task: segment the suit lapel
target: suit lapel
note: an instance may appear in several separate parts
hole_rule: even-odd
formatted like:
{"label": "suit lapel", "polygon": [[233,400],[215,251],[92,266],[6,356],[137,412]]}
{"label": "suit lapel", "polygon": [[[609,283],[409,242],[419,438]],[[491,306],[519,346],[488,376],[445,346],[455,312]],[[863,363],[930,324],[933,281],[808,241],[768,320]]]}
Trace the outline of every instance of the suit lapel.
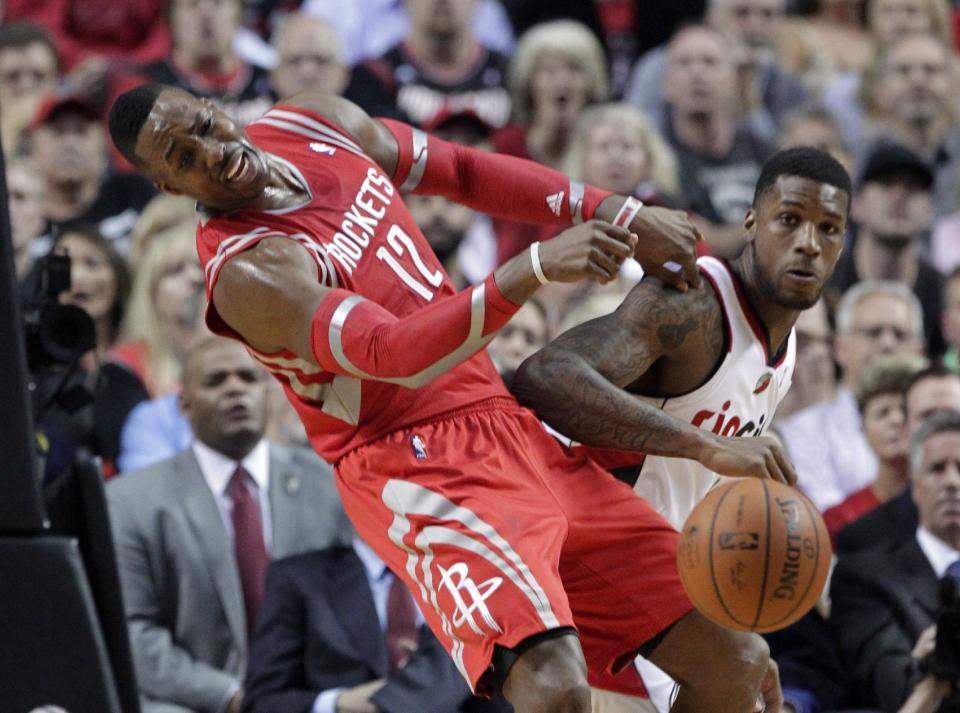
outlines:
{"label": "suit lapel", "polygon": [[389,663],[385,640],[373,599],[369,582],[362,563],[352,551],[342,559],[342,569],[336,578],[340,582],[332,596],[332,606],[341,624],[346,631],[357,652],[362,658],[381,679],[388,674]]}
{"label": "suit lapel", "polygon": [[290,454],[271,443],[269,466],[270,470],[269,487],[269,498],[271,510],[272,534],[272,559],[279,559],[298,551],[298,544],[301,540],[301,509],[298,505],[298,497],[303,487],[301,476],[293,466]]}
{"label": "suit lapel", "polygon": [[915,601],[931,615],[935,614],[940,606],[939,581],[926,556],[923,552],[915,537],[902,549],[903,570],[906,574],[905,580]]}
{"label": "suit lapel", "polygon": [[203,552],[213,579],[232,633],[237,642],[246,642],[245,617],[238,572],[232,544],[224,527],[216,501],[205,481],[192,450],[187,450],[178,471],[186,514],[196,534],[198,544]]}

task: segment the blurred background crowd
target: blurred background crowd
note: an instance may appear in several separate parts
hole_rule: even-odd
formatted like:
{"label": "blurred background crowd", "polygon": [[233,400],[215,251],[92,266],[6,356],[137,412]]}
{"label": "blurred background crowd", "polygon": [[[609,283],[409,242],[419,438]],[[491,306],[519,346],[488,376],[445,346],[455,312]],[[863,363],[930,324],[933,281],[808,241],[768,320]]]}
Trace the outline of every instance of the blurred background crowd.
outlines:
{"label": "blurred background crowd", "polygon": [[[956,710],[942,681],[924,668],[942,598],[901,603],[896,566],[862,569],[864,551],[884,547],[889,565],[921,526],[937,532],[937,496],[925,511],[907,459],[908,437],[933,410],[960,409],[960,67],[957,51],[960,4],[942,0],[117,0],[0,0],[0,127],[20,298],[28,315],[50,299],[85,310],[93,322],[92,346],[66,364],[47,357],[31,359],[32,390],[49,483],[79,458],[99,458],[108,484],[134,652],[144,700],[157,711],[451,711],[477,704],[436,657],[402,684],[457,692],[434,708],[389,693],[397,669],[389,645],[387,576],[340,523],[335,491],[315,492],[303,429],[276,388],[236,349],[203,335],[204,279],[193,244],[197,215],[190,200],[161,194],[111,147],[105,131],[104,114],[117,94],[144,81],[161,81],[212,99],[242,125],[255,119],[274,103],[304,90],[344,95],[374,115],[399,118],[452,141],[529,158],[605,189],[691,212],[705,238],[702,253],[731,258],[742,248],[741,225],[763,163],[778,148],[811,144],[830,152],[850,170],[855,187],[843,256],[820,303],[800,317],[794,384],[774,423],[798,469],[800,487],[825,514],[841,563],[831,594],[799,626],[772,637],[793,711],[808,713],[851,707],[896,711],[924,692],[928,706],[901,710]],[[439,197],[409,196],[406,203],[455,282],[470,285],[553,229],[488,218]],[[612,310],[641,275],[628,264],[621,280],[609,285],[546,286],[488,347],[507,382],[520,362],[565,329]],[[362,612],[385,632],[372,662],[340,681],[335,656],[289,640],[297,626],[333,616],[347,632],[357,611],[320,611],[316,602],[344,566],[342,557],[370,580],[373,605]],[[164,517],[191,487],[175,477],[192,466],[205,478],[212,529],[180,534]],[[251,562],[239,513],[247,500],[217,457],[248,465],[245,486],[259,503],[259,561]],[[311,499],[296,532],[279,535],[273,480],[281,495]],[[305,570],[295,556],[263,582],[268,560],[333,545]],[[48,256],[69,256],[69,290],[54,286]],[[173,566],[181,556],[211,563],[194,571]],[[220,582],[215,563],[222,556],[234,560]],[[195,622],[191,607],[221,611]],[[192,550],[206,536],[216,543],[204,554]]]}

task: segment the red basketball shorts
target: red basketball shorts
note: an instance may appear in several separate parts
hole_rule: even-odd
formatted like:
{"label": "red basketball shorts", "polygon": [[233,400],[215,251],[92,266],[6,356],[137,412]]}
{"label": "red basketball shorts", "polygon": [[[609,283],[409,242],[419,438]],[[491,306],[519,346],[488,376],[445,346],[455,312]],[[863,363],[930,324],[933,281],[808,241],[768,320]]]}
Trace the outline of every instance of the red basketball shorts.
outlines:
{"label": "red basketball shorts", "polygon": [[410,587],[432,629],[472,687],[481,695],[492,692],[488,672],[495,643],[510,649],[532,635],[566,625],[577,628],[590,671],[600,678],[630,661],[638,647],[692,609],[675,568],[678,533],[627,486],[582,456],[569,454],[530,413],[507,399],[496,399],[416,427],[399,431],[350,452],[336,464],[337,484],[348,514],[360,535]]}

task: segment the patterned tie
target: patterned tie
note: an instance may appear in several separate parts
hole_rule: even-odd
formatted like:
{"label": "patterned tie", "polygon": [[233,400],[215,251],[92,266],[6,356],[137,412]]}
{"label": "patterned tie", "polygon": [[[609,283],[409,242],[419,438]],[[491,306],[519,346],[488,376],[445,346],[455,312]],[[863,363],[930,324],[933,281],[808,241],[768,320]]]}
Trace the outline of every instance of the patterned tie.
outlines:
{"label": "patterned tie", "polygon": [[388,594],[387,605],[387,626],[386,637],[391,673],[404,666],[416,650],[418,637],[415,603],[406,586],[400,578],[394,577]]}
{"label": "patterned tie", "polygon": [[264,542],[261,513],[258,499],[252,495],[246,481],[251,477],[239,463],[227,487],[227,493],[232,502],[232,520],[234,532],[234,545],[245,609],[248,635],[252,633],[258,612],[264,593],[266,573],[269,561]]}

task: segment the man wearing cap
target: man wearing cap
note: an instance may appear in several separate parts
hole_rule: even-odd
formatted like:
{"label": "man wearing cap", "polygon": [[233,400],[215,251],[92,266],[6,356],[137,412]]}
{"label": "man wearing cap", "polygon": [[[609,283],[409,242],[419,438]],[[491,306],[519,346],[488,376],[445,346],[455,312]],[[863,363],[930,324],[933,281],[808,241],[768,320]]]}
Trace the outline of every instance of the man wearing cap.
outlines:
{"label": "man wearing cap", "polygon": [[903,283],[912,289],[922,305],[928,355],[937,356],[944,351],[940,317],[942,310],[943,277],[920,253],[920,242],[929,231],[933,221],[932,187],[934,180],[933,169],[917,154],[900,144],[884,143],[878,145],[868,154],[851,208],[855,229],[831,279],[829,288],[836,298],[860,280],[885,280]]}
{"label": "man wearing cap", "polygon": [[35,241],[34,247],[42,254],[49,248],[51,238],[57,233],[82,224],[93,225],[121,251],[125,252],[127,237],[143,208],[155,193],[153,186],[141,175],[110,175],[104,130],[97,110],[85,100],[72,96],[52,95],[42,103],[34,119],[31,134],[31,160],[46,185],[43,210],[47,223],[44,240]]}

